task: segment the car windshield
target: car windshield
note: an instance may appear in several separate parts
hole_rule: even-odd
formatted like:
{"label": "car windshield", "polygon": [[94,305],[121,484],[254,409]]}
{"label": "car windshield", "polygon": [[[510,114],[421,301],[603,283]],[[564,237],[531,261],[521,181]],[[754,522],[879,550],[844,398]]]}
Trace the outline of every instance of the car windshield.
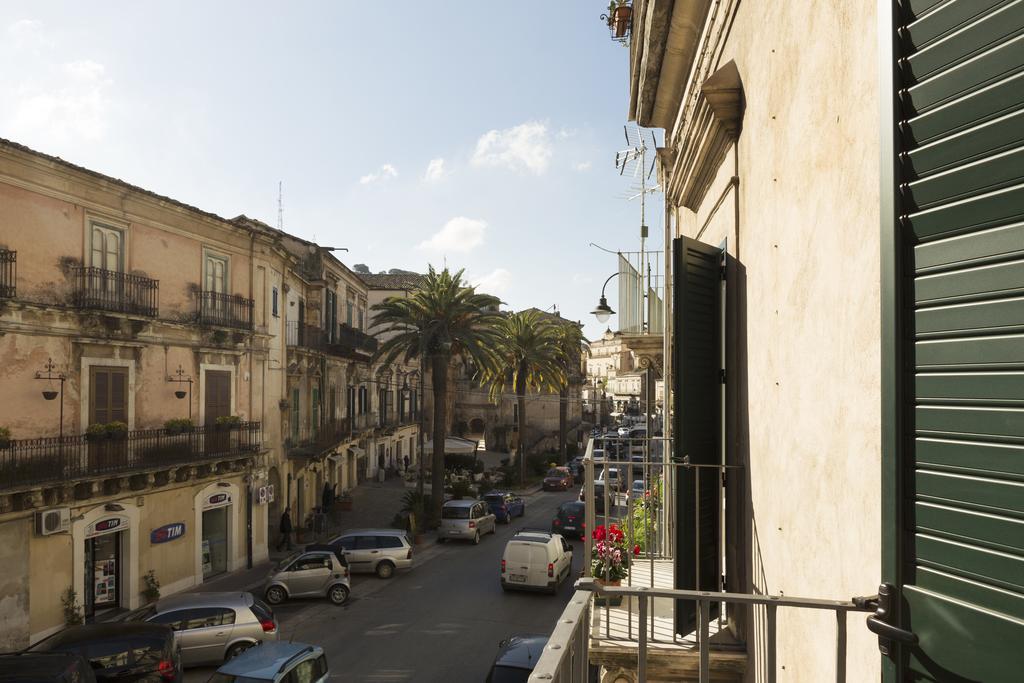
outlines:
{"label": "car windshield", "polygon": [[487,679],[493,683],[526,683],[530,676],[531,670],[523,668],[519,668],[503,666],[495,666],[492,670],[490,677]]}
{"label": "car windshield", "polygon": [[582,514],[585,508],[583,504],[576,502],[572,502],[561,505],[560,512],[570,515],[578,514]]}
{"label": "car windshield", "polygon": [[305,552],[300,550],[295,552],[290,555],[279,561],[275,567],[275,571],[280,571],[284,569],[293,561]]}
{"label": "car windshield", "polygon": [[454,507],[456,506],[447,506],[442,509],[442,519],[469,519],[470,515],[470,508],[467,506]]}
{"label": "car windshield", "polygon": [[562,477],[565,473],[557,468],[551,468],[547,473],[546,477]]}

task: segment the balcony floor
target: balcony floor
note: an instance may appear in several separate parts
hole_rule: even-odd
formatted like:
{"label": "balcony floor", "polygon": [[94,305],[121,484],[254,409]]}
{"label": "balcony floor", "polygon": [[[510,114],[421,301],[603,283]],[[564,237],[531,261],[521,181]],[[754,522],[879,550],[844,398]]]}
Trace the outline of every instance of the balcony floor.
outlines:
{"label": "balcony floor", "polygon": [[[699,649],[695,632],[680,637],[674,634],[674,600],[655,597],[647,618],[648,668],[649,680],[687,680],[695,677],[699,667]],[[612,669],[620,668],[636,670],[640,627],[638,600],[626,596],[618,607],[595,606],[591,613],[590,661]],[[738,642],[726,628],[724,617],[710,621],[709,628],[711,646],[710,665],[713,680],[740,680],[747,664],[747,656],[743,644]],[[633,564],[628,585],[632,587],[644,586],[669,589],[673,588],[673,560],[654,560],[652,573],[650,560],[640,560]],[[622,586],[627,588],[627,581],[623,581]]]}

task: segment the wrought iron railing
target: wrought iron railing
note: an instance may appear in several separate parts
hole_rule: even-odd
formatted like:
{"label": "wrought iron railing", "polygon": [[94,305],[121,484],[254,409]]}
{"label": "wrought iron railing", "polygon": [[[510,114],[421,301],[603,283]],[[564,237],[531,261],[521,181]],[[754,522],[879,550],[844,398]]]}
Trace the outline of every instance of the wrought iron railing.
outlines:
{"label": "wrought iron railing", "polygon": [[286,321],[286,345],[294,347],[301,347],[356,360],[368,360],[377,347],[377,342],[375,338],[342,323],[332,339],[329,331],[314,325],[292,321]]}
{"label": "wrought iron railing", "polygon": [[248,299],[241,296],[209,291],[199,291],[197,296],[198,320],[200,324],[228,327],[246,330],[253,330],[253,316],[254,304],[252,299]]}
{"label": "wrought iron railing", "polygon": [[285,445],[288,457],[297,457],[316,458],[321,456],[338,445],[338,444],[351,438],[352,434],[351,421],[347,418],[341,418],[318,425],[303,425],[298,431],[298,435],[288,440]]}
{"label": "wrought iron railing", "polygon": [[244,422],[239,424],[195,427],[181,431],[162,429],[133,430],[114,435],[101,435],[97,438],[85,435],[12,440],[0,449],[0,490],[54,482],[66,482],[98,476],[122,473],[129,474],[142,470],[249,455],[261,449],[261,422]]}
{"label": "wrought iron railing", "polygon": [[150,317],[157,317],[159,302],[159,281],[145,277],[100,268],[79,266],[73,268],[72,275],[74,279],[72,301],[77,308],[106,311]]}
{"label": "wrought iron railing", "polygon": [[348,346],[357,351],[369,354],[375,353],[378,347],[378,342],[376,338],[362,331],[343,323],[339,324],[339,335],[338,340],[340,344]]}
{"label": "wrought iron railing", "polygon": [[16,278],[17,252],[12,250],[0,250],[0,298],[16,298]]}

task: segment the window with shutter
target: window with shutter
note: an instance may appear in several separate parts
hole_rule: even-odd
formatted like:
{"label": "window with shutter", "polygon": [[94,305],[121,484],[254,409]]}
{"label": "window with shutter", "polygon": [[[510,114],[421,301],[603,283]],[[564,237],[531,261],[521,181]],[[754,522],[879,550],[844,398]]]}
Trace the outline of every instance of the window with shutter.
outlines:
{"label": "window with shutter", "polygon": [[128,423],[128,392],[127,388],[128,380],[128,369],[123,367],[91,367],[90,372],[90,413],[89,420],[90,424],[104,424],[117,421]]}
{"label": "window with shutter", "polygon": [[[722,459],[721,370],[721,307],[723,250],[684,237],[674,240],[674,337],[673,341],[674,389],[674,461],[700,465],[719,465]],[[718,468],[680,467],[676,475],[676,544],[675,585],[678,589],[720,591],[721,562],[718,553],[721,483]],[[678,601],[676,608],[676,631],[682,634],[691,632],[695,626],[696,606],[692,601]]]}

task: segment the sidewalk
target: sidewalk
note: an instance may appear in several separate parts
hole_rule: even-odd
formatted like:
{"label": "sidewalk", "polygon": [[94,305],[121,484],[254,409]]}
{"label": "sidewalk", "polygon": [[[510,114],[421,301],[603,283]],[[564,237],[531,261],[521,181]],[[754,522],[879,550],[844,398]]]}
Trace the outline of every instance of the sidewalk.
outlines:
{"label": "sidewalk", "polygon": [[[293,538],[292,551],[277,551],[273,544],[269,549],[269,562],[254,564],[253,569],[241,569],[210,580],[192,589],[193,592],[234,591],[250,591],[259,587],[274,564],[295,550],[308,544],[329,539],[346,530],[361,528],[389,528],[392,519],[401,507],[401,501],[406,489],[401,478],[395,477],[383,483],[365,482],[351,490],[353,500],[352,511],[343,511],[335,508],[329,517],[327,532],[317,535],[307,532],[303,532],[301,542]],[[433,534],[424,534],[424,545],[435,540]]]}

